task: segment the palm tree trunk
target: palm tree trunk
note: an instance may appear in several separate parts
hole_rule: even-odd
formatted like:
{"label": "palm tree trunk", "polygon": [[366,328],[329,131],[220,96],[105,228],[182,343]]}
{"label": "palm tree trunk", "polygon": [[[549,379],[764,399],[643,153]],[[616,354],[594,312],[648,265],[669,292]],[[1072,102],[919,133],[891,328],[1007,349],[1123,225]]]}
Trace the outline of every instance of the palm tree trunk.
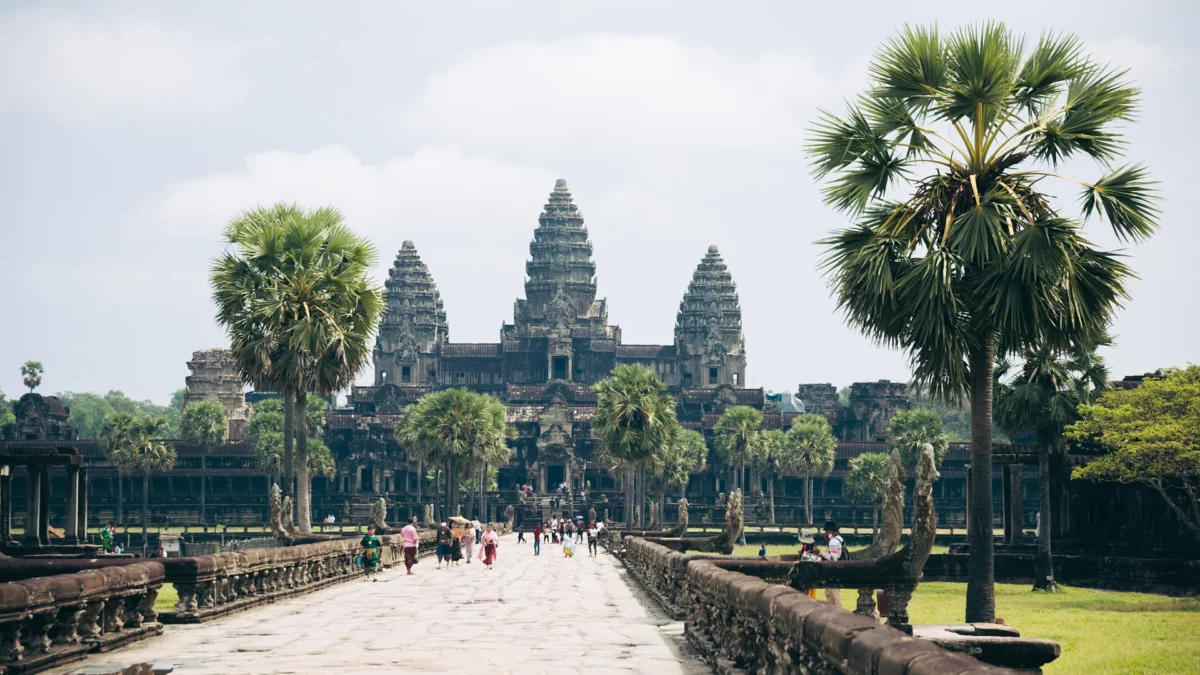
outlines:
{"label": "palm tree trunk", "polygon": [[873,544],[877,542],[879,537],[879,508],[877,504],[872,506],[872,542]]}
{"label": "palm tree trunk", "polygon": [[284,421],[283,430],[283,496],[293,495],[294,461],[293,448],[295,427],[294,423],[295,411],[292,399],[287,394],[283,394]]}
{"label": "palm tree trunk", "polygon": [[1039,487],[1040,509],[1038,537],[1038,553],[1035,561],[1034,590],[1053,591],[1057,590],[1054,574],[1051,545],[1052,515],[1050,456],[1053,446],[1043,445],[1039,450]]}
{"label": "palm tree trunk", "polygon": [[649,523],[649,503],[647,497],[647,469],[644,461],[640,469],[639,488],[639,503],[643,527]]}
{"label": "palm tree trunk", "polygon": [[417,485],[416,489],[417,505],[419,512],[423,514],[422,493],[422,488],[424,473],[423,461],[419,460],[417,470]]}
{"label": "palm tree trunk", "polygon": [[457,495],[458,482],[457,459],[453,456],[448,460],[446,492],[447,490],[447,500],[446,504],[447,512],[446,519],[457,515],[457,508],[458,504]]}
{"label": "palm tree trunk", "polygon": [[208,449],[206,443],[202,448],[200,468],[200,498],[199,523],[203,526],[206,522],[205,517],[206,511],[207,473],[206,469]]}
{"label": "palm tree trunk", "polygon": [[116,518],[117,522],[123,524],[123,472],[119,466],[117,481],[118,490],[116,510]]}
{"label": "palm tree trunk", "polygon": [[436,498],[433,500],[435,505],[435,520],[440,522],[444,515],[445,503],[445,495],[442,490],[441,479],[443,472],[442,467],[438,467],[435,471],[435,479],[433,488]]}
{"label": "palm tree trunk", "polygon": [[807,525],[813,525],[813,501],[812,497],[813,489],[813,482],[811,468],[806,471],[805,502],[805,519]]}
{"label": "palm tree trunk", "polygon": [[774,525],[776,521],[775,514],[775,485],[776,477],[773,471],[768,478],[768,520],[771,525]]}
{"label": "palm tree trunk", "polygon": [[143,557],[146,557],[147,552],[148,534],[148,514],[149,486],[150,470],[146,469],[143,476],[143,491],[142,514],[141,521],[142,519],[143,549]]}
{"label": "palm tree trunk", "polygon": [[634,504],[635,500],[635,469],[631,464],[625,467],[626,480],[625,478],[625,521],[627,529],[632,529],[635,525],[635,508]]}
{"label": "palm tree trunk", "polygon": [[307,533],[312,531],[311,518],[311,483],[309,474],[308,461],[307,440],[308,434],[306,414],[307,406],[307,392],[301,391],[296,394],[294,416],[296,446],[294,460],[294,467],[296,479],[296,502],[298,513],[298,525],[301,532]]}
{"label": "palm tree trunk", "polygon": [[966,623],[993,623],[995,618],[994,577],[994,546],[992,488],[992,418],[993,394],[994,339],[989,336],[987,342],[969,354],[971,385],[971,517],[968,523],[969,560],[965,615]]}

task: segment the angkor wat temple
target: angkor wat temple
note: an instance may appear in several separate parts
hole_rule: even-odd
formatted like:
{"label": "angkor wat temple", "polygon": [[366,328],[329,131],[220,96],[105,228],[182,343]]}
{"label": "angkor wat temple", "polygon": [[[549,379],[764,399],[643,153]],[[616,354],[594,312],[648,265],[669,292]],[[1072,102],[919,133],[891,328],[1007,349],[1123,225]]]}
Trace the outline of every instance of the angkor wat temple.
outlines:
{"label": "angkor wat temple", "polygon": [[[597,401],[590,387],[619,364],[638,363],[655,370],[677,400],[680,423],[707,435],[728,405],[747,405],[762,410],[765,429],[787,429],[802,410],[826,416],[839,440],[835,469],[814,483],[815,519],[870,524],[872,507],[848,502],[841,494],[849,460],[865,452],[887,451],[888,425],[895,413],[910,406],[904,384],[886,381],[853,383],[845,401],[832,384],[800,384],[784,404],[768,402],[763,388],[747,388],[742,318],[736,285],[717,248],[711,245],[701,258],[681,300],[670,345],[624,344],[620,327],[609,323],[607,301],[597,297],[597,276],[587,229],[564,181],[558,181],[539,219],[526,265],[525,297],[515,301],[512,322],[504,324],[495,343],[455,343],[449,338],[449,318],[431,274],[411,241],[404,242],[386,281],[387,309],[374,351],[374,385],[353,387],[345,406],[329,412],[324,436],[338,463],[337,477],[313,479],[314,521],[332,513],[340,521],[363,521],[369,504],[385,497],[393,518],[419,513],[436,489],[392,437],[403,407],[438,388],[463,387],[501,397],[517,434],[510,463],[499,470],[496,489],[488,495],[489,516],[518,501],[515,487],[529,483],[543,497],[565,483],[620,519],[623,499],[616,479],[593,461],[596,449],[591,427]],[[255,524],[265,521],[269,478],[255,463],[245,439],[247,404],[272,394],[244,394],[226,350],[200,350],[189,361],[188,400],[218,399],[231,415],[230,442],[210,450],[176,440],[179,461],[171,471],[150,473],[151,523],[199,523],[202,500],[206,523]],[[1052,493],[1062,515],[1053,524],[1059,534],[1104,544],[1116,539],[1132,547],[1143,541],[1169,542],[1180,526],[1140,488],[1069,481],[1070,465],[1085,459],[1072,455],[1055,459]],[[120,475],[106,459],[101,441],[78,440],[67,422],[68,411],[55,398],[28,394],[17,404],[18,423],[0,449],[68,445],[79,452],[88,486],[86,506],[92,523],[116,518],[122,502],[126,523],[138,521],[143,476]],[[1034,526],[1037,508],[1036,452],[1030,447],[995,447],[994,515],[1011,542]],[[939,524],[963,528],[966,518],[970,444],[952,443],[934,488]],[[729,468],[711,451],[707,467],[686,488],[694,522],[720,522],[719,495],[728,490]],[[776,512],[779,522],[799,522],[804,481],[787,476],[776,484]],[[44,479],[51,524],[67,511],[68,477],[55,473]],[[748,468],[746,505],[748,523],[761,521],[766,477]],[[16,470],[6,484],[19,520],[28,487],[23,470]],[[670,504],[662,518],[673,518]]]}

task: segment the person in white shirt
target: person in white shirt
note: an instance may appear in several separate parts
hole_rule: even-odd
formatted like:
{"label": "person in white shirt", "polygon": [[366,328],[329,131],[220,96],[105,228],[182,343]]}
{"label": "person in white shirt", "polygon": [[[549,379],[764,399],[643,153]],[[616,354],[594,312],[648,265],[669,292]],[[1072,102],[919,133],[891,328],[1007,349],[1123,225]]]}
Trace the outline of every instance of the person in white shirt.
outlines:
{"label": "person in white shirt", "polygon": [[587,541],[589,552],[589,557],[596,557],[598,554],[598,543],[599,531],[597,524],[593,523],[586,531]]}
{"label": "person in white shirt", "polygon": [[[827,552],[824,557],[828,561],[837,561],[843,558],[845,551],[845,541],[839,533],[838,525],[833,520],[825,522],[824,531],[827,542]],[[826,602],[839,608],[843,608],[840,588],[825,588],[825,595]]]}

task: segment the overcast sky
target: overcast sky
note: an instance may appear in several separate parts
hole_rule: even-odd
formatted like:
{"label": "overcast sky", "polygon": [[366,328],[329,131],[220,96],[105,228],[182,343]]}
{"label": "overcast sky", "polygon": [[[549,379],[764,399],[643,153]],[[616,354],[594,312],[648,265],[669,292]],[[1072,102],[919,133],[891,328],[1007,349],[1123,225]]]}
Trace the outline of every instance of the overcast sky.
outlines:
{"label": "overcast sky", "polygon": [[[19,364],[32,358],[46,364],[43,392],[120,390],[163,403],[184,381],[191,352],[228,343],[213,317],[206,275],[225,221],[242,209],[281,200],[336,207],[380,248],[380,282],[404,239],[413,239],[444,297],[453,342],[494,342],[521,294],[529,240],[556,177],[567,179],[593,240],[599,289],[627,343],[670,343],[680,298],[708,245],[718,245],[740,290],[751,385],[793,391],[797,383],[909,378],[904,354],[876,347],[844,324],[817,269],[816,239],[845,223],[820,200],[800,147],[818,106],[836,106],[863,87],[866,62],[875,48],[904,24],[937,20],[943,29],[994,17],[1035,36],[1045,28],[1077,32],[1098,58],[1128,67],[1145,91],[1143,118],[1128,131],[1131,158],[1151,165],[1165,196],[1162,231],[1127,252],[1140,277],[1115,327],[1120,344],[1108,357],[1117,376],[1200,360],[1200,229],[1186,213],[1200,179],[1196,128],[1200,59],[1194,40],[1199,17],[1191,2],[1050,1],[991,3],[887,2],[601,2],[303,3],[299,2],[107,3],[9,2],[0,9],[0,282],[0,390],[20,395]],[[1103,224],[1089,236],[1117,248]],[[1099,171],[1082,164],[1071,169],[1086,179]],[[1075,192],[1062,185],[1063,202],[1074,204]]]}

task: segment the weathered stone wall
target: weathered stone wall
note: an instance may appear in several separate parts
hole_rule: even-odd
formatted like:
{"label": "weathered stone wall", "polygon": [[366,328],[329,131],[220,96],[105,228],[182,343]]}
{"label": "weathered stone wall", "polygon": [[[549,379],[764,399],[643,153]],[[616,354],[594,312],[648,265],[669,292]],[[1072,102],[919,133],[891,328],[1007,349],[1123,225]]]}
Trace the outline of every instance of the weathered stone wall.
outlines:
{"label": "weathered stone wall", "polygon": [[164,579],[164,568],[159,562],[142,562],[134,564],[40,577],[0,584],[0,672],[34,672],[86,657],[89,652],[107,651],[132,641],[159,634],[162,630],[154,609],[155,600]]}
{"label": "weathered stone wall", "polygon": [[759,672],[819,675],[981,675],[1014,672],[986,665],[965,655],[949,652],[925,640],[916,639],[871,619],[814,600],[797,590],[723,568],[712,556],[679,553],[645,540],[631,538],[624,541],[622,557],[631,574],[677,618],[685,618],[687,636],[718,673]]}

